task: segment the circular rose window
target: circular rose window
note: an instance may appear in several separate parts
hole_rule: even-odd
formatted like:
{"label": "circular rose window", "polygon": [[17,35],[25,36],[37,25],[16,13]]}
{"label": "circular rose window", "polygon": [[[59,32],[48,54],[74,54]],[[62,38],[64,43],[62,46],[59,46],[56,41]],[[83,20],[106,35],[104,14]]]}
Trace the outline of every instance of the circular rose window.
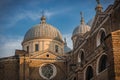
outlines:
{"label": "circular rose window", "polygon": [[50,79],[54,77],[55,77],[56,73],[56,67],[52,64],[44,64],[40,66],[39,71],[41,77],[45,79]]}

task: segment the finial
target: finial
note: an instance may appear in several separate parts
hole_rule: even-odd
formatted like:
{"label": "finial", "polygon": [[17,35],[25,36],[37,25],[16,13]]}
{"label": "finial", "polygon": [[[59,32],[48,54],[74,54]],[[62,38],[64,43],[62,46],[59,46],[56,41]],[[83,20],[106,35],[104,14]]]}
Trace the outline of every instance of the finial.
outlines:
{"label": "finial", "polygon": [[100,1],[98,0],[96,0],[97,4],[100,4]]}
{"label": "finial", "polygon": [[84,24],[84,21],[83,14],[84,13],[80,12],[81,18],[81,24]]}
{"label": "finial", "polygon": [[80,11],[81,19],[83,17],[83,13],[81,12]]}
{"label": "finial", "polygon": [[45,15],[45,11],[43,9],[41,13],[42,15],[43,17]]}
{"label": "finial", "polygon": [[102,12],[103,7],[102,6],[100,3],[100,0],[96,0],[97,4],[96,9],[95,7],[96,13],[98,13]]}
{"label": "finial", "polygon": [[41,19],[41,23],[43,23],[41,24],[46,23],[46,19],[44,10],[42,10],[41,15],[42,13]]}
{"label": "finial", "polygon": [[67,42],[65,37],[64,40],[66,46],[67,44]]}

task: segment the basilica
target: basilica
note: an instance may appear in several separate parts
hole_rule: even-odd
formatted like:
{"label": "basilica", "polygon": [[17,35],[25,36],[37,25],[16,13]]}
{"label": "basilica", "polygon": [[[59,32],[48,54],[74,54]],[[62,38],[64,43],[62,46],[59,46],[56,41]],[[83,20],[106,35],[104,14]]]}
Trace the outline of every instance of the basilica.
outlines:
{"label": "basilica", "polygon": [[66,39],[63,40],[62,34],[60,32],[57,28],[47,23],[46,16],[42,15],[40,23],[35,25],[29,29],[26,33],[22,42],[22,50],[16,50],[14,56],[4,58],[0,58],[0,80],[120,80],[120,0],[114,0],[114,3],[108,6],[106,10],[103,11],[103,8],[101,3],[97,0],[96,13],[94,17],[91,21],[90,24],[92,25],[87,25],[82,14],[81,12],[81,14],[80,25],[76,26],[74,30],[73,31],[71,39],[73,43],[73,49],[70,49],[67,45]]}

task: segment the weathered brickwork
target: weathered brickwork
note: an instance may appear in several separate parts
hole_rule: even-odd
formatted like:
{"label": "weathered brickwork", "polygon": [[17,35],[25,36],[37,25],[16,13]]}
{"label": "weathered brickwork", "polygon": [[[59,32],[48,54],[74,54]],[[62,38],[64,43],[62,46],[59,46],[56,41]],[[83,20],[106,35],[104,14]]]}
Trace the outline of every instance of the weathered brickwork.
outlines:
{"label": "weathered brickwork", "polygon": [[[91,79],[87,79],[87,69],[90,65],[91,66],[93,71],[93,75],[91,80],[119,80],[120,78],[120,64],[119,66],[120,59],[119,55],[120,51],[120,32],[119,34],[120,28],[120,14],[119,16],[120,10],[120,2],[119,0],[115,2],[114,1],[114,5],[110,5],[103,13],[97,14],[96,13],[94,24],[92,27],[91,31],[89,33],[91,34],[88,34],[87,38],[85,38],[81,43],[80,39],[78,39],[77,38],[76,43],[80,43],[81,44],[77,44],[73,47],[75,47],[71,53],[72,53],[71,60],[69,64],[73,64],[75,65],[71,67],[75,67],[74,70],[76,73],[71,74],[75,76],[72,76],[77,78],[77,80],[89,80]],[[101,60],[103,56],[107,55],[105,56],[107,56],[107,64],[106,62],[107,68],[101,72],[99,72],[100,66],[100,60]],[[105,31],[106,36],[104,40],[104,42],[97,46],[97,42],[99,41],[99,35],[102,30]],[[83,50],[84,52],[84,61],[83,61],[80,63],[78,62],[78,58],[82,58],[78,56],[82,55],[81,54],[80,51]],[[73,78],[69,79],[72,80]],[[79,66],[76,65],[78,65],[79,63]],[[79,38],[79,36],[77,37]],[[92,75],[92,72],[91,73]]]}
{"label": "weathered brickwork", "polygon": [[0,80],[18,80],[19,78],[19,73],[18,68],[19,70],[19,66],[18,62],[19,64],[19,60],[13,57],[14,58],[2,59],[0,61]]}
{"label": "weathered brickwork", "polygon": [[120,79],[120,30],[117,31],[113,32],[112,33],[112,41],[113,49],[114,63],[114,69],[115,75],[115,79],[118,80]]}
{"label": "weathered brickwork", "polygon": [[[120,0],[115,0],[115,1],[112,6],[111,4],[104,12],[97,12],[94,19],[93,24],[91,27],[91,30],[86,33],[81,37],[81,35],[77,35],[75,42],[74,40],[74,45],[73,50],[63,55],[63,45],[64,43],[60,44],[62,43],[55,41],[51,43],[52,40],[48,39],[49,40],[45,39],[47,45],[46,45],[41,49],[45,51],[35,52],[34,52],[33,42],[35,41],[34,45],[35,44],[37,43],[37,40],[32,40],[29,45],[29,41],[24,45],[25,50],[20,50],[16,50],[15,55],[16,56],[0,59],[0,80],[120,80]],[[40,71],[41,67],[45,64],[51,64],[55,66],[54,69],[56,72],[54,73],[54,77],[50,79],[46,79],[41,75]],[[53,45],[54,42],[56,46],[57,45],[61,46],[61,49],[58,55],[55,53],[55,49]],[[27,50],[26,45],[28,45],[33,46],[29,48],[33,50],[33,51],[30,52],[31,54],[27,54],[30,53],[26,51],[24,51]],[[43,41],[39,42],[40,46],[43,46]],[[48,76],[51,74],[47,75]]]}

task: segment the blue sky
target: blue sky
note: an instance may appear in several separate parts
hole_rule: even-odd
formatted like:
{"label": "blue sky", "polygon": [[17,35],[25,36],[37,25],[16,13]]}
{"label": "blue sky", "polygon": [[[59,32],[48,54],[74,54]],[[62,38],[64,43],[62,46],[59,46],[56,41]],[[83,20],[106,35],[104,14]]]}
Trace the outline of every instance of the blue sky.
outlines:
{"label": "blue sky", "polygon": [[[84,16],[85,20],[86,23],[92,19],[94,17],[95,13],[95,9],[96,5],[97,5],[96,0],[0,0],[0,46],[0,57],[10,56],[14,55],[15,48],[16,49],[22,49],[21,43],[26,32],[29,29],[33,26],[40,23],[41,12],[44,10],[47,18],[47,23],[48,23],[59,29],[63,36],[63,37],[67,37],[68,45],[68,46],[72,48],[72,44],[71,41],[70,41],[73,29],[80,24],[80,11],[82,11]],[[110,4],[114,2],[114,0],[100,0],[101,3],[104,9]]]}

